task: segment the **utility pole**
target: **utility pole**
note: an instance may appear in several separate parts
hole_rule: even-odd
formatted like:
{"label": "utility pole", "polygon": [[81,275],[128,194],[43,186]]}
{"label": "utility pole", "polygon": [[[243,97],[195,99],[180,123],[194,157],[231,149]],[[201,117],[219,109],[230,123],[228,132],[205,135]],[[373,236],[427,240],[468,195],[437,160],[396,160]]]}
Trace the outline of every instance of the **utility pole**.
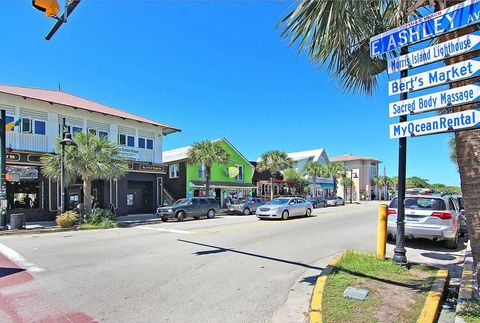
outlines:
{"label": "utility pole", "polygon": [[0,124],[0,230],[7,228],[6,223],[7,200],[6,183],[6,122],[6,112],[2,109],[0,112],[0,119],[1,117]]}

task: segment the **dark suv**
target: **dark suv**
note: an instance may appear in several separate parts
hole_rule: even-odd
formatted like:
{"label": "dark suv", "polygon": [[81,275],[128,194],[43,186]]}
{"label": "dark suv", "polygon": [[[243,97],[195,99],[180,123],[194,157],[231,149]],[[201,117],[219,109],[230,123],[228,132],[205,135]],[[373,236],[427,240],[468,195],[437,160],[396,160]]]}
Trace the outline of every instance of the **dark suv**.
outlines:
{"label": "dark suv", "polygon": [[169,218],[175,218],[179,221],[182,221],[188,217],[193,217],[194,219],[198,219],[203,216],[205,216],[210,219],[215,217],[216,212],[219,210],[218,201],[213,198],[193,197],[195,198],[185,198],[178,200],[172,205],[163,207],[159,207],[157,210],[157,216],[162,219],[163,222],[167,222]]}

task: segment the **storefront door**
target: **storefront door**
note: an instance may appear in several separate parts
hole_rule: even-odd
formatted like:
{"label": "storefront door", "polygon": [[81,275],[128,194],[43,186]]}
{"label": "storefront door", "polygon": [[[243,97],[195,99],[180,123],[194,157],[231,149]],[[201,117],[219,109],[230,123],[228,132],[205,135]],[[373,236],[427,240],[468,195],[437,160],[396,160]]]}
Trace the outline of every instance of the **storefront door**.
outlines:
{"label": "storefront door", "polygon": [[126,195],[127,203],[127,210],[128,214],[132,214],[153,213],[153,183],[145,181],[128,181],[127,188],[127,197]]}

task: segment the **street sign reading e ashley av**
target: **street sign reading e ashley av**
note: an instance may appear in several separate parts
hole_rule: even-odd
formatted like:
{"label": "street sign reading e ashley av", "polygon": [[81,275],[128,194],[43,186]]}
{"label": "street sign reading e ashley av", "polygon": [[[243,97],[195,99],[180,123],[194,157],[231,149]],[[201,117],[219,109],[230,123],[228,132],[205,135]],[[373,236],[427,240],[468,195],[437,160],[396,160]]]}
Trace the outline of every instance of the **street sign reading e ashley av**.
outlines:
{"label": "street sign reading e ashley av", "polygon": [[438,116],[393,124],[390,125],[390,138],[393,139],[405,137],[419,136],[431,134],[458,130],[472,128],[480,126],[480,109],[473,109],[454,113]]}
{"label": "street sign reading e ashley av", "polygon": [[451,82],[469,78],[475,76],[480,69],[480,62],[475,59],[472,59],[425,72],[394,80],[389,82],[389,96],[402,93],[414,91],[448,83]]}
{"label": "street sign reading e ashley av", "polygon": [[474,84],[468,85],[443,91],[434,93],[405,100],[397,101],[389,104],[389,117],[398,117],[403,115],[414,114],[460,105],[469,103],[475,101],[480,95],[480,85]]}
{"label": "street sign reading e ashley av", "polygon": [[480,21],[480,0],[468,0],[466,1],[437,12],[431,14],[396,28],[390,30],[375,36],[370,39],[370,56],[375,57],[392,50],[419,42],[478,22]]}
{"label": "street sign reading e ashley av", "polygon": [[462,36],[442,43],[419,50],[397,57],[388,60],[387,65],[389,74],[403,70],[409,69],[446,59],[446,58],[459,55],[464,54],[475,49],[480,42],[480,35],[470,34],[468,35]]}

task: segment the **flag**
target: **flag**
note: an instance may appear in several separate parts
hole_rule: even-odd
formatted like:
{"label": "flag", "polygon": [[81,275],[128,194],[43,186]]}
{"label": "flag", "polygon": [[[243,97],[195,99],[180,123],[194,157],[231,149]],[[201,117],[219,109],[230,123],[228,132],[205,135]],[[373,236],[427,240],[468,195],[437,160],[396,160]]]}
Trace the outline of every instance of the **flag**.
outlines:
{"label": "flag", "polygon": [[6,131],[12,131],[15,126],[19,126],[21,122],[21,119],[16,120],[18,121],[13,121],[7,124],[6,125]]}

